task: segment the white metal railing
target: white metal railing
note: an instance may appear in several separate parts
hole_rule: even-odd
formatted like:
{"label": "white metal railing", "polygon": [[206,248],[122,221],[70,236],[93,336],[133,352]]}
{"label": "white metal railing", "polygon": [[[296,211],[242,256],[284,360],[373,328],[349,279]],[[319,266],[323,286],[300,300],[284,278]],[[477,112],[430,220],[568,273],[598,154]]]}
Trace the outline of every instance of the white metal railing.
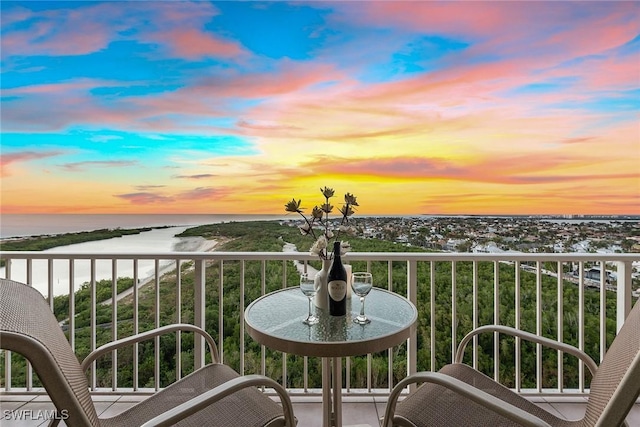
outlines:
{"label": "white metal railing", "polygon": [[[468,330],[489,323],[504,323],[502,310],[513,311],[513,316],[506,321],[518,328],[535,316],[535,333],[548,335],[551,330],[555,339],[566,341],[566,322],[577,324],[577,346],[583,350],[599,349],[593,359],[600,360],[606,351],[608,338],[619,329],[631,307],[634,269],[640,265],[640,254],[605,254],[511,253],[489,254],[449,253],[349,253],[345,260],[377,273],[373,276],[377,286],[401,292],[418,307],[420,325],[400,351],[391,349],[384,355],[375,356],[387,359],[387,380],[384,387],[373,387],[374,355],[366,355],[366,385],[351,386],[355,368],[350,358],[345,362],[346,393],[388,393],[399,377],[421,370],[434,370],[453,359],[457,343]],[[239,372],[246,373],[252,369],[267,374],[268,349],[260,348],[260,369],[246,366],[245,354],[251,339],[244,334],[243,309],[238,309],[239,349],[225,349],[225,339],[229,334],[225,320],[225,291],[230,285],[239,287],[238,307],[246,307],[251,301],[246,300],[247,293],[261,295],[273,289],[273,277],[267,277],[267,262],[280,266],[277,287],[297,285],[286,280],[295,262],[299,269],[318,259],[308,254],[295,252],[267,253],[262,252],[150,253],[137,254],[112,253],[0,252],[0,257],[5,263],[3,277],[31,284],[47,296],[50,306],[54,307],[54,294],[68,294],[68,318],[62,322],[67,326],[70,344],[76,349],[76,320],[85,310],[77,310],[75,293],[85,281],[89,288],[90,350],[95,349],[98,328],[111,328],[110,340],[117,340],[120,311],[132,306],[132,333],[139,332],[141,288],[135,285],[127,296],[118,295],[116,283],[122,274],[133,277],[133,283],[150,283],[154,307],[153,326],[161,326],[161,281],[171,283],[175,292],[175,321],[183,321],[182,291],[192,287],[183,283],[190,274],[193,278],[193,324],[206,328],[207,319],[207,293],[214,292],[218,296],[217,331],[210,331],[218,343],[220,358],[224,363],[226,352],[239,351]],[[563,371],[568,366],[559,350],[555,368],[560,379],[554,387],[543,384],[543,372],[547,355],[538,344],[535,349],[535,386],[523,387],[523,356],[522,343],[515,338],[513,368],[501,356],[505,344],[493,333],[493,378],[503,380],[501,367],[506,365],[514,377],[512,388],[519,392],[548,393],[585,393],[585,366],[578,364],[578,384],[574,387],[565,387]],[[113,353],[111,363],[111,385],[107,388],[97,386],[95,361],[91,370],[90,385],[93,391],[119,393],[144,392],[161,388],[160,337],[154,341],[153,385],[139,385],[139,348],[134,347],[132,388],[118,385],[118,352]],[[24,384],[14,384],[12,362],[16,357],[5,350],[0,392],[42,392],[34,383],[31,368],[27,365]],[[283,354],[280,380],[295,393],[318,395],[320,384],[310,384],[308,374],[311,363],[304,357],[302,386],[290,387],[288,375],[289,356]],[[101,278],[112,282],[110,323],[98,323],[96,285]],[[585,342],[586,292],[590,292],[589,305],[594,301],[592,292],[598,292],[597,306],[588,309],[597,312],[598,342]],[[193,367],[197,368],[205,362],[204,340],[194,338]],[[178,332],[175,346],[176,380],[182,376],[183,356],[182,340]],[[474,337],[471,345],[470,362],[476,368],[483,357],[479,337]],[[601,273],[599,280],[588,279],[584,271],[593,265],[601,271],[614,270],[614,281]],[[567,310],[565,298],[567,287],[577,287],[577,308]],[[227,274],[229,265],[238,265],[239,280],[231,284]],[[250,263],[259,263],[259,278],[248,277],[246,266]],[[555,288],[555,301],[545,300],[544,288],[548,288],[550,280]],[[443,329],[449,332],[445,337],[451,343],[443,346],[437,331]],[[487,287],[494,296],[489,304],[480,297]],[[215,284],[206,272],[214,268],[219,270]],[[394,371],[398,357],[402,358],[399,366],[407,366],[400,375]],[[615,298],[615,323],[607,308]],[[445,308],[448,318],[439,320],[438,311]],[[513,284],[513,293],[504,294],[507,282]],[[490,321],[483,321],[488,305]],[[88,274],[88,278],[77,273],[84,269]],[[443,277],[442,268],[451,271]],[[570,266],[575,273],[564,272]],[[443,292],[443,283],[450,287]],[[494,268],[484,268],[487,262]],[[492,270],[490,277],[482,277]]]}

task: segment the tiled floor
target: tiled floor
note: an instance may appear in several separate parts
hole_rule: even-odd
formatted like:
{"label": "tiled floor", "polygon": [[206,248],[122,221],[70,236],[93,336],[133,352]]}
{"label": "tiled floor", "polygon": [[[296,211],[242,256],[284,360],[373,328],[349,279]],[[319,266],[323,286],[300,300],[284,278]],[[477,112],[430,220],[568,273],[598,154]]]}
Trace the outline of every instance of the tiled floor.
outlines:
{"label": "tiled floor", "polygon": [[[0,426],[29,427],[48,425],[46,420],[25,419],[21,420],[11,419],[17,416],[34,418],[36,414],[44,416],[42,411],[48,411],[54,408],[48,396],[10,395],[0,395]],[[343,425],[348,426],[361,425],[378,426],[378,420],[384,413],[386,399],[379,397],[359,397],[355,398],[345,397],[343,403]],[[586,405],[586,399],[565,397],[551,398],[536,397],[531,399],[538,405],[567,419],[577,419],[583,416]],[[306,399],[293,397],[294,411],[300,427],[321,427],[322,404],[316,399]],[[119,413],[134,405],[145,397],[124,395],[122,396],[94,396],[94,401],[98,412],[101,417],[109,417]],[[640,427],[640,403],[636,403],[627,420],[630,427]]]}

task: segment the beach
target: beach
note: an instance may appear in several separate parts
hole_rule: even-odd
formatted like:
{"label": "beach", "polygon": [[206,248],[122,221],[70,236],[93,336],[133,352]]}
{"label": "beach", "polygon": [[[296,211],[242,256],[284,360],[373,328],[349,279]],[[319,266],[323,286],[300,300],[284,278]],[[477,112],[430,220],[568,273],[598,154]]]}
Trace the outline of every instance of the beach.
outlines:
{"label": "beach", "polygon": [[[129,254],[150,253],[191,252],[205,252],[214,250],[219,241],[209,240],[199,237],[190,237],[180,238],[174,237],[188,228],[183,226],[154,229],[146,232],[104,240],[94,241],[52,248],[42,252],[83,254],[90,253],[106,254],[111,253]],[[75,293],[83,284],[91,281],[91,262],[87,259],[78,259],[73,264],[74,283],[70,284],[69,279],[70,275],[69,262],[64,260],[52,260],[53,295],[68,294],[72,287]],[[48,285],[49,268],[46,260],[33,260],[32,265],[31,285],[45,295],[49,294]],[[155,265],[153,260],[139,260],[138,265],[138,278],[141,285],[154,278]],[[113,278],[113,268],[111,260],[95,260],[95,280],[109,279]],[[116,263],[116,277],[134,277],[134,260],[121,260]],[[12,262],[11,271],[11,278],[16,281],[27,282],[27,269],[26,262]],[[160,264],[161,275],[175,268],[175,262],[169,259]],[[7,277],[3,266],[0,270],[0,277]]]}
{"label": "beach", "polygon": [[29,236],[54,235],[104,229],[136,229],[148,227],[154,228],[167,226],[172,227],[191,227],[202,225],[226,222],[238,222],[260,220],[274,220],[284,218],[281,215],[223,214],[1,214],[0,219],[0,239],[4,239]]}

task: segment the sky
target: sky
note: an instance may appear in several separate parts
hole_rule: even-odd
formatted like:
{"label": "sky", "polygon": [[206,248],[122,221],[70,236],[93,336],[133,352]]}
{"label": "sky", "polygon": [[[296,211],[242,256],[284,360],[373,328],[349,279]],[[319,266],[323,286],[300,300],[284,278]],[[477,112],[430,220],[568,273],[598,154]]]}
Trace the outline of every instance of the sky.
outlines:
{"label": "sky", "polygon": [[636,1],[471,1],[207,2],[203,1],[17,2],[1,0],[1,76],[0,213],[215,213],[284,214],[284,205],[294,197],[308,211],[324,201],[319,189],[327,185],[337,191],[332,203],[339,207],[346,192],[357,195],[359,214],[603,214],[640,214],[640,2]]}

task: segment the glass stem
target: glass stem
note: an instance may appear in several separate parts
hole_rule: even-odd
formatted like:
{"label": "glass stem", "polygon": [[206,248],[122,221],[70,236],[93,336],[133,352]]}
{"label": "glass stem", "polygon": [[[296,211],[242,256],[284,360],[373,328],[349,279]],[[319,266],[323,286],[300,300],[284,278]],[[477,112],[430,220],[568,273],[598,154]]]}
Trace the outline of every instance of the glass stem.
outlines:
{"label": "glass stem", "polygon": [[311,318],[312,302],[312,300],[309,296],[308,300],[309,298],[309,303],[308,318]]}
{"label": "glass stem", "polygon": [[364,303],[365,299],[364,297],[360,297],[361,305],[360,317],[361,316],[365,317],[364,316]]}

